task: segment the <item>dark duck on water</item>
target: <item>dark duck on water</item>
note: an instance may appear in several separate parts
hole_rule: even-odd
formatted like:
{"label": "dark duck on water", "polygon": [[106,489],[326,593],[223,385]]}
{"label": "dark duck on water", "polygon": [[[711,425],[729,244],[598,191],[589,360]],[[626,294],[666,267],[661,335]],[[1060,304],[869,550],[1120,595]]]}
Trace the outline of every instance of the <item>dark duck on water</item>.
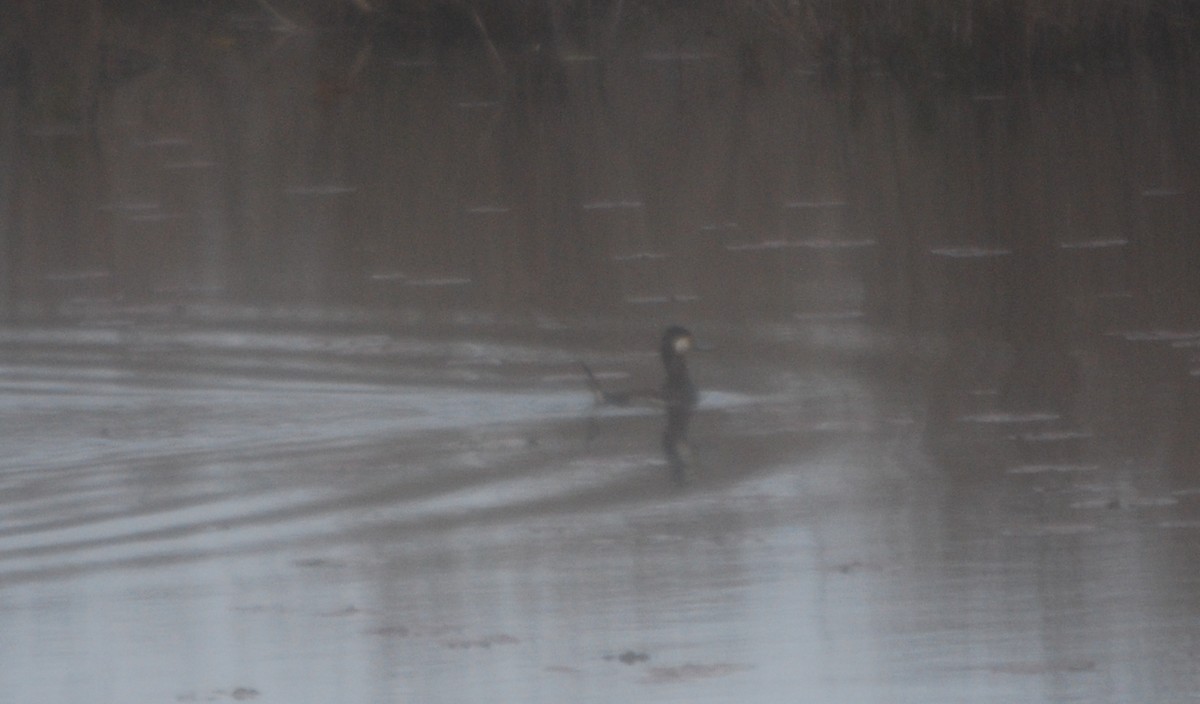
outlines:
{"label": "dark duck on water", "polygon": [[673,325],[665,329],[660,346],[660,354],[665,373],[665,379],[661,388],[657,393],[614,392],[603,390],[587,364],[582,365],[598,405],[630,406],[646,403],[665,407],[667,424],[663,434],[663,450],[675,481],[680,484],[688,479],[688,469],[692,464],[692,453],[687,440],[688,429],[692,413],[698,402],[698,394],[688,371],[686,355],[696,345],[691,332],[681,326]]}
{"label": "dark duck on water", "polygon": [[660,354],[666,376],[661,389],[657,391],[607,391],[602,388],[592,371],[586,364],[582,364],[590,388],[598,405],[628,406],[633,405],[663,405],[669,408],[694,408],[698,400],[698,393],[690,377],[685,356],[695,345],[694,336],[683,326],[673,325],[665,329],[660,346]]}

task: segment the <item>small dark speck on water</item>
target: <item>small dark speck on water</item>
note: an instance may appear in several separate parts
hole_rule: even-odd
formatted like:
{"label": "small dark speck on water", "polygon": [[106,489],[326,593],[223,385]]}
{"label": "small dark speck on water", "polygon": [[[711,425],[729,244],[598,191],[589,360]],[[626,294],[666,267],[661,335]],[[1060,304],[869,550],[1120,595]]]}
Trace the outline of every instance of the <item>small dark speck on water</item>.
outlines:
{"label": "small dark speck on water", "polygon": [[237,701],[244,701],[254,699],[258,697],[260,693],[257,689],[249,687],[238,687],[230,691],[224,690],[214,690],[204,693],[198,693],[194,692],[178,695],[175,701],[182,702],[198,702],[202,701],[207,702],[217,701],[228,698]]}
{"label": "small dark speck on water", "polygon": [[325,558],[316,557],[314,558],[307,558],[295,560],[293,563],[296,567],[304,568],[340,567],[344,565],[338,561]]}
{"label": "small dark speck on water", "polygon": [[357,615],[363,611],[354,605],[350,605],[337,610],[323,613],[322,616],[333,617],[344,617]]}
{"label": "small dark speck on water", "polygon": [[629,650],[627,650],[617,655],[607,655],[603,658],[608,661],[617,661],[627,665],[632,665],[643,662],[649,661],[650,657],[648,653]]}
{"label": "small dark speck on water", "polygon": [[451,649],[462,650],[480,648],[488,649],[495,645],[507,645],[520,643],[520,639],[507,634],[495,634],[476,639],[459,639],[443,641],[442,645],[447,648]]}

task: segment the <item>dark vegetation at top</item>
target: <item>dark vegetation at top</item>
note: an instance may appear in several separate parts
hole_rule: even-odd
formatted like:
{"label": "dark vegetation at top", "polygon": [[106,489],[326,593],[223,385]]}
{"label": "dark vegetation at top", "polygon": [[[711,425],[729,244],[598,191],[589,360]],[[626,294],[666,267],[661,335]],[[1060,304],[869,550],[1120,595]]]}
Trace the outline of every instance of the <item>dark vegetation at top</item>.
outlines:
{"label": "dark vegetation at top", "polygon": [[[901,79],[996,83],[1031,77],[1120,67],[1142,57],[1166,63],[1195,57],[1200,37],[1200,4],[1186,0],[968,0],[964,2],[934,0],[630,0],[302,0],[278,12],[300,12],[307,22],[318,26],[366,26],[403,49],[415,40],[511,52],[548,49],[605,52],[642,37],[668,34],[694,46],[707,42],[732,48],[743,62],[803,62],[835,75],[879,69]],[[259,0],[260,6],[285,0]]]}
{"label": "dark vegetation at top", "polygon": [[630,44],[660,43],[687,51],[718,50],[737,60],[743,76],[752,83],[801,64],[837,79],[872,71],[910,82],[959,84],[980,88],[1029,78],[1120,69],[1143,59],[1170,66],[1195,58],[1200,43],[1200,4],[1190,0],[904,0],[421,0],[20,0],[0,5],[0,84],[15,86],[41,54],[59,54],[68,61],[90,46],[120,45],[123,54],[95,57],[101,80],[115,80],[138,70],[138,53],[150,61],[168,50],[149,27],[204,33],[253,32],[340,33],[388,53],[417,54],[432,49],[486,51],[500,71],[532,57],[551,65],[571,52],[607,56]]}

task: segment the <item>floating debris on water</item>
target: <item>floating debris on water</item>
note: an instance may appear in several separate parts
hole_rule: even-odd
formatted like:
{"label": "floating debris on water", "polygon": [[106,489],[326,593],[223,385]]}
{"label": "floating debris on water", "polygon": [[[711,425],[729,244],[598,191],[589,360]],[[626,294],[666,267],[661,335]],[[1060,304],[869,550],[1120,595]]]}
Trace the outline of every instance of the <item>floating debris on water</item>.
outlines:
{"label": "floating debris on water", "polygon": [[988,248],[964,246],[965,247],[955,247],[935,248],[930,250],[930,254],[941,257],[957,259],[990,258],[1009,256],[1012,254],[1011,250],[995,248]]}
{"label": "floating debris on water", "polygon": [[323,184],[319,185],[300,185],[288,187],[284,189],[284,194],[295,196],[307,196],[338,195],[356,192],[356,188],[352,186],[337,184]]}
{"label": "floating debris on water", "polygon": [[363,610],[351,604],[341,608],[321,613],[319,615],[323,617],[332,618],[339,618],[351,616],[356,616],[365,612]]}
{"label": "floating debris on water", "polygon": [[806,429],[813,432],[824,433],[863,433],[870,432],[876,428],[870,423],[862,421],[836,420],[823,420],[814,423]]}
{"label": "floating debris on water", "polygon": [[1157,524],[1159,528],[1166,529],[1178,529],[1193,530],[1200,529],[1200,520],[1186,520],[1176,519],[1174,520],[1167,520],[1161,521]]}
{"label": "floating debris on water", "polygon": [[708,60],[716,58],[716,55],[711,53],[691,52],[648,52],[643,55],[643,60],[651,62],[691,62]]}
{"label": "floating debris on water", "polygon": [[475,639],[456,639],[443,641],[442,644],[445,648],[461,650],[479,648],[490,648],[495,645],[507,645],[520,643],[519,639],[513,636],[505,634],[497,634]]}
{"label": "floating debris on water", "polygon": [[782,207],[786,209],[823,209],[842,208],[846,206],[848,202],[841,200],[829,200],[817,201],[798,200],[785,202]]}
{"label": "floating debris on water", "polygon": [[175,219],[179,219],[184,216],[176,213],[171,213],[164,211],[158,211],[156,212],[140,212],[127,215],[128,220],[132,222],[160,222]]}
{"label": "floating debris on water", "polygon": [[991,424],[1007,424],[1049,422],[1059,420],[1061,415],[1051,412],[1029,412],[1025,413],[1009,412],[990,412],[962,416],[957,419],[961,422]]}
{"label": "floating debris on water", "polygon": [[1070,508],[1078,510],[1113,510],[1139,508],[1147,508],[1171,506],[1178,504],[1178,500],[1173,497],[1134,497],[1130,498],[1106,497],[1079,500],[1068,504]]}
{"label": "floating debris on water", "polygon": [[859,560],[851,560],[851,561],[833,565],[828,569],[831,571],[847,575],[861,571],[867,564]]}
{"label": "floating debris on water", "polygon": [[341,568],[346,566],[345,562],[337,559],[318,557],[304,558],[294,560],[292,564],[297,567],[306,569],[319,568]]}
{"label": "floating debris on water", "polygon": [[392,281],[403,280],[407,278],[406,274],[396,271],[390,272],[376,272],[369,275],[369,279],[373,281]]}
{"label": "floating debris on water", "polygon": [[1021,675],[1044,675],[1054,673],[1074,673],[1091,672],[1096,669],[1096,662],[1086,659],[1053,659],[1046,661],[1012,662],[995,664],[987,667],[988,671],[998,674]]}
{"label": "floating debris on water", "polygon": [[672,303],[685,303],[698,301],[700,296],[691,294],[673,294],[664,296],[632,296],[624,298],[626,303],[636,305],[654,305]]}
{"label": "floating debris on water", "polygon": [[111,273],[106,270],[82,270],[78,271],[66,271],[46,274],[43,280],[58,282],[83,281],[105,279],[110,277]]}
{"label": "floating debris on water", "polygon": [[245,701],[254,699],[260,696],[260,691],[250,687],[238,687],[232,690],[217,689],[206,692],[191,692],[175,696],[176,701],[183,703],[200,702],[211,702],[223,699],[230,699],[236,701]]}
{"label": "floating debris on water", "polygon": [[1096,471],[1099,467],[1093,464],[1031,464],[1012,467],[1006,470],[1006,473],[1016,475],[1058,473],[1076,473]]}
{"label": "floating debris on water", "polygon": [[606,661],[616,661],[627,665],[631,665],[649,661],[651,656],[648,653],[631,650],[627,650],[617,654],[607,654],[602,657]]}
{"label": "floating debris on water", "polygon": [[726,251],[755,251],[793,249],[832,250],[847,249],[855,249],[875,246],[877,242],[872,239],[845,240],[826,238],[810,238],[799,240],[766,240],[758,242],[745,242],[733,243],[725,246]]}
{"label": "floating debris on water", "polygon": [[616,201],[594,201],[582,204],[582,208],[585,210],[631,209],[642,208],[644,205],[642,201],[634,200],[620,200]]}
{"label": "floating debris on water", "polygon": [[1127,500],[1124,505],[1135,508],[1176,506],[1179,502],[1175,497],[1169,496],[1145,496],[1143,497],[1137,497]]}
{"label": "floating debris on water", "polygon": [[[175,295],[179,294],[186,295],[213,296],[222,294],[226,289],[223,285],[217,284],[188,284],[171,284],[154,286],[152,290],[156,293]],[[175,312],[181,312],[180,308]]]}
{"label": "floating debris on water", "polygon": [[1126,246],[1129,244],[1128,240],[1120,238],[1111,238],[1068,242],[1063,242],[1058,245],[1060,249],[1069,250],[1098,249],[1113,248]]}
{"label": "floating debris on water", "polygon": [[414,287],[437,287],[460,286],[472,284],[471,278],[460,277],[431,277],[429,278],[406,281],[406,285]]}
{"label": "floating debris on water", "polygon": [[792,314],[795,320],[807,322],[817,322],[855,320],[865,317],[865,312],[861,310],[845,311],[811,312]]}
{"label": "floating debris on water", "polygon": [[1027,442],[1055,442],[1088,439],[1094,437],[1093,433],[1087,431],[1069,430],[1057,430],[1052,431],[1025,433],[1015,436],[1018,439]]}
{"label": "floating debris on water", "polygon": [[662,684],[692,681],[730,675],[751,670],[751,666],[742,664],[728,663],[698,664],[689,663],[683,665],[668,667],[656,667],[649,670],[643,681],[650,684]]}
{"label": "floating debris on water", "polygon": [[1200,331],[1162,330],[1132,330],[1108,333],[1108,335],[1118,337],[1131,342],[1159,342],[1182,343],[1200,339]]}
{"label": "floating debris on water", "polygon": [[1082,535],[1092,533],[1097,530],[1097,525],[1090,523],[1058,523],[1015,527],[1005,530],[1002,534],[1011,537],[1037,537]]}
{"label": "floating debris on water", "polygon": [[791,246],[800,248],[833,250],[834,249],[853,249],[871,247],[877,244],[876,240],[870,239],[848,240],[842,240],[823,238],[814,238],[810,239],[792,241]]}
{"label": "floating debris on water", "polygon": [[161,203],[153,201],[123,201],[105,205],[99,208],[103,211],[129,213],[156,211],[161,209]]}
{"label": "floating debris on water", "polygon": [[790,243],[784,240],[768,240],[754,243],[738,243],[726,245],[725,248],[728,251],[754,251],[783,249],[791,247]]}
{"label": "floating debris on water", "polygon": [[187,138],[177,137],[161,137],[157,138],[135,142],[137,146],[147,148],[179,148],[192,146],[193,142]]}
{"label": "floating debris on water", "polygon": [[1141,195],[1146,198],[1161,198],[1176,197],[1182,195],[1183,191],[1179,189],[1163,187],[1158,187],[1156,188],[1149,188],[1142,191]]}
{"label": "floating debris on water", "polygon": [[668,258],[668,254],[656,252],[638,252],[625,255],[613,255],[612,260],[618,262],[643,261],[660,260]]}

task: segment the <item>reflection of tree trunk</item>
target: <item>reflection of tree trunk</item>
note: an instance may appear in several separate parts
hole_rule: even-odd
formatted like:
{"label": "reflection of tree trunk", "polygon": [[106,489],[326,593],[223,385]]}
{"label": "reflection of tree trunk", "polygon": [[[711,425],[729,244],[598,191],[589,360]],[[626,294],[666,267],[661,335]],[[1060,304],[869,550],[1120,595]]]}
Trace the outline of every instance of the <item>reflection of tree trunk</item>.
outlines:
{"label": "reflection of tree trunk", "polygon": [[532,31],[539,44],[512,60],[511,88],[504,118],[504,136],[500,141],[501,171],[506,199],[524,219],[520,251],[508,251],[509,262],[503,266],[512,286],[524,297],[553,305],[582,305],[596,296],[599,280],[585,281],[578,274],[589,270],[580,263],[595,260],[590,239],[582,236],[581,209],[583,200],[579,166],[571,136],[568,112],[573,106],[567,87],[566,75],[549,17],[542,19]]}
{"label": "reflection of tree trunk", "polygon": [[220,246],[223,251],[216,259],[230,294],[238,297],[256,293],[255,285],[263,283],[263,278],[251,276],[255,268],[252,262],[243,199],[245,190],[243,166],[246,160],[242,145],[244,117],[230,96],[226,81],[218,76],[212,83],[214,102],[213,112],[217,121],[214,144],[220,156],[217,167],[220,171],[217,187],[219,210],[223,217],[215,227],[208,245],[212,247]]}
{"label": "reflection of tree trunk", "polygon": [[[98,0],[82,4],[63,2],[27,3],[14,24],[20,28],[9,39],[15,45],[18,97],[11,148],[16,159],[6,162],[12,179],[5,217],[12,221],[4,244],[10,302],[39,293],[49,293],[46,274],[75,271],[99,265],[97,250],[104,246],[100,208],[104,183],[97,119],[99,111],[102,72],[101,41],[104,20]],[[32,188],[25,190],[24,181],[53,183],[54,189]]]}
{"label": "reflection of tree trunk", "polygon": [[1004,121],[997,120],[994,131],[985,136],[988,162],[993,165],[991,202],[996,208],[990,220],[997,225],[997,243],[1011,248],[1013,256],[1005,258],[1005,305],[1002,322],[1004,338],[1012,347],[1015,357],[1001,391],[1009,407],[1034,411],[1052,410],[1067,416],[1079,384],[1078,360],[1071,355],[1062,318],[1064,303],[1053,233],[1039,215],[1054,211],[1045,201],[1057,194],[1046,192],[1037,178],[1037,170],[1043,162],[1034,163],[1008,147],[1013,138],[1021,139],[1023,134],[1013,134],[1013,129],[1021,129],[1030,122],[1028,102],[1019,94],[1008,103]]}
{"label": "reflection of tree trunk", "polygon": [[23,227],[22,197],[17,196],[25,179],[25,152],[23,140],[27,131],[27,118],[32,87],[30,83],[29,58],[23,48],[17,48],[4,58],[4,65],[0,70],[0,86],[6,94],[16,93],[17,99],[0,102],[4,106],[0,116],[0,163],[5,164],[4,172],[0,174],[0,317],[9,317],[13,312],[18,299]]}
{"label": "reflection of tree trunk", "polygon": [[886,122],[895,197],[896,216],[898,223],[897,234],[882,237],[881,247],[885,263],[884,270],[891,279],[879,286],[885,297],[880,302],[885,317],[900,329],[911,333],[917,332],[921,322],[922,307],[926,304],[920,257],[926,246],[916,222],[917,217],[910,213],[911,195],[907,186],[910,176],[906,171],[907,160],[901,156],[901,132],[898,124],[900,117],[896,108],[897,92],[891,91],[885,100],[888,111]]}
{"label": "reflection of tree trunk", "polygon": [[1172,456],[1171,468],[1181,482],[1194,482],[1200,472],[1200,433],[1196,432],[1200,425],[1200,380],[1193,376],[1184,379],[1180,411],[1176,419],[1175,438]]}
{"label": "reflection of tree trunk", "polygon": [[576,267],[586,244],[576,235],[582,230],[578,221],[581,202],[578,168],[568,144],[562,141],[563,131],[559,118],[520,101],[510,112],[510,134],[505,150],[504,162],[506,197],[524,217],[520,251],[508,251],[509,262],[505,266],[512,285],[526,297],[545,302],[567,303],[574,300],[578,291],[574,274],[584,270]]}
{"label": "reflection of tree trunk", "polygon": [[[730,116],[729,131],[727,142],[726,166],[723,172],[725,176],[724,182],[719,186],[718,196],[714,201],[714,211],[707,215],[713,223],[738,222],[737,214],[739,203],[738,184],[748,175],[762,177],[761,173],[754,168],[748,148],[750,132],[749,108],[757,86],[745,80],[738,80],[736,94]],[[754,189],[762,194],[770,192],[765,186]],[[744,48],[743,52],[752,52],[751,48]]]}

